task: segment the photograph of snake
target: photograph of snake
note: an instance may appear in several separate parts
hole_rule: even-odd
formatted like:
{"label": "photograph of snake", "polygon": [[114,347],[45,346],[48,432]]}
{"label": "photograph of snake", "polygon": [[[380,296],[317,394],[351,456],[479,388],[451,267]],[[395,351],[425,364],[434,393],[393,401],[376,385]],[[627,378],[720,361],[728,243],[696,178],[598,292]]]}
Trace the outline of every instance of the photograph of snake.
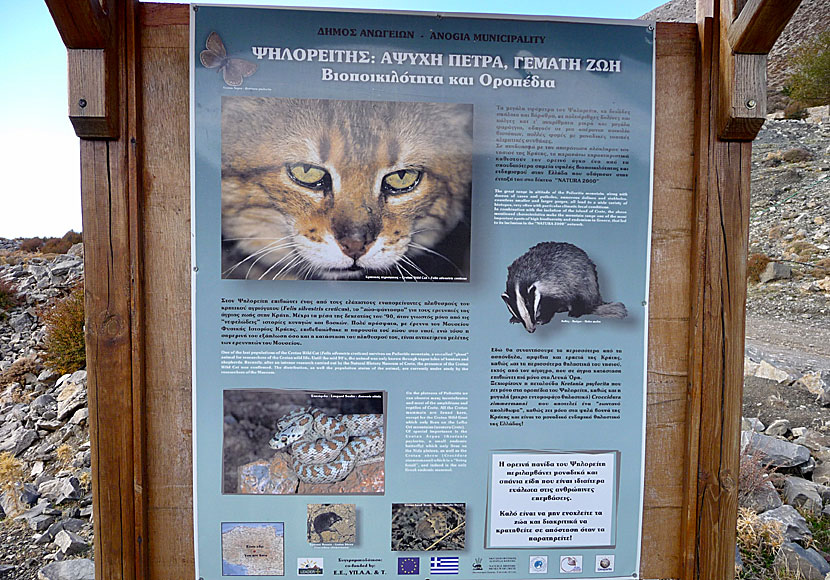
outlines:
{"label": "photograph of snake", "polygon": [[223,492],[234,494],[383,494],[385,485],[385,417],[386,393],[379,391],[318,391],[295,389],[233,389],[224,391]]}
{"label": "photograph of snake", "polygon": [[391,551],[456,551],[465,549],[466,503],[393,503],[391,522]]}

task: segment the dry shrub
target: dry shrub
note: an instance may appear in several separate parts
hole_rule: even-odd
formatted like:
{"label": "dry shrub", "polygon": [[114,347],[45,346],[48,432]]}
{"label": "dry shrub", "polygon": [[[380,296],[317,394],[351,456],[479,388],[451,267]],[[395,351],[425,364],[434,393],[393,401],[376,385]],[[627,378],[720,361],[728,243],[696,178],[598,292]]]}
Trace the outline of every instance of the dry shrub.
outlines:
{"label": "dry shrub", "polygon": [[91,490],[92,477],[90,471],[82,471],[78,477],[79,482],[84,490],[89,491]]}
{"label": "dry shrub", "polygon": [[797,101],[791,101],[786,107],[784,111],[784,115],[785,119],[796,120],[801,119],[805,119],[808,115],[805,104],[801,102]]}
{"label": "dry shrub", "polygon": [[4,320],[8,316],[7,311],[20,303],[15,286],[5,280],[0,280],[0,320]]}
{"label": "dry shrub", "polygon": [[77,285],[66,298],[52,304],[42,315],[46,326],[45,349],[43,357],[47,365],[62,374],[69,373],[82,369],[86,366],[86,360],[84,334],[84,304],[83,285]]}
{"label": "dry shrub", "polygon": [[815,262],[815,268],[809,273],[817,279],[822,279],[830,275],[830,258],[824,258]]}
{"label": "dry shrub", "polygon": [[809,150],[804,147],[796,147],[786,151],[781,154],[783,161],[790,163],[809,161],[813,159],[813,154]]}
{"label": "dry shrub", "polygon": [[58,462],[63,466],[68,466],[72,460],[75,452],[71,446],[65,443],[57,448],[55,452]]}
{"label": "dry shrub", "polygon": [[799,239],[785,245],[785,251],[795,255],[801,260],[808,260],[816,253],[820,251],[815,245],[802,239]]}
{"label": "dry shrub", "polygon": [[784,226],[773,226],[768,232],[768,238],[771,240],[777,240],[782,238],[784,234]]}
{"label": "dry shrub", "polygon": [[740,462],[738,484],[738,502],[739,506],[748,507],[747,503],[754,495],[765,487],[775,473],[777,468],[770,462],[764,454],[756,451],[754,454],[750,454],[747,447],[740,453]]}
{"label": "dry shrub", "polygon": [[759,277],[764,271],[771,260],[767,255],[760,253],[753,253],[748,257],[747,264],[747,278],[749,281],[758,282],[760,281]]}
{"label": "dry shrub", "polygon": [[65,254],[74,244],[82,242],[82,235],[73,231],[69,231],[60,238],[51,238],[47,239],[41,248],[41,253]]}
{"label": "dry shrub", "polygon": [[35,237],[31,238],[25,238],[21,240],[19,249],[22,251],[32,253],[38,252],[44,243],[43,239],[39,237]]}
{"label": "dry shrub", "polygon": [[736,578],[748,578],[780,579],[787,578],[774,569],[775,558],[784,543],[785,538],[782,524],[775,520],[762,520],[753,510],[745,508],[739,508],[737,527],[737,542],[743,562],[743,569]]}
{"label": "dry shrub", "polygon": [[38,374],[41,367],[35,357],[24,357],[16,360],[4,371],[0,375],[0,387],[14,383],[23,383],[27,373]]}
{"label": "dry shrub", "polygon": [[25,473],[22,462],[14,457],[11,453],[3,452],[0,455],[0,491],[4,492],[12,501],[12,503],[16,509],[22,511],[18,490],[21,486],[25,476]]}

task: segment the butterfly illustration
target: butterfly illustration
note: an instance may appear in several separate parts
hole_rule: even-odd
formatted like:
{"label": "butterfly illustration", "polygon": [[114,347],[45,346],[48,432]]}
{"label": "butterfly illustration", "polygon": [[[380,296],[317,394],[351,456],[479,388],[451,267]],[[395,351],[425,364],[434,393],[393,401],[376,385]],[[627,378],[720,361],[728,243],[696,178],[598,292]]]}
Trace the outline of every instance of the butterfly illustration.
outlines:
{"label": "butterfly illustration", "polygon": [[203,66],[210,69],[218,69],[222,71],[224,81],[227,85],[235,87],[241,86],[244,78],[249,77],[257,70],[257,64],[243,59],[227,57],[227,52],[224,44],[219,35],[214,31],[209,34],[206,43],[206,50],[201,51],[199,58]]}

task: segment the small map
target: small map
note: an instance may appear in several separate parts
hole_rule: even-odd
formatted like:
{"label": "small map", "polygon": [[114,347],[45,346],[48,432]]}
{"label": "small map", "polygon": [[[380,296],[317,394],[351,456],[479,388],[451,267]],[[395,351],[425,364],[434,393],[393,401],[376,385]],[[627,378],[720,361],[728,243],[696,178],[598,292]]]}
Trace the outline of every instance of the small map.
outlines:
{"label": "small map", "polygon": [[227,576],[247,576],[284,575],[284,523],[222,523],[222,575]]}

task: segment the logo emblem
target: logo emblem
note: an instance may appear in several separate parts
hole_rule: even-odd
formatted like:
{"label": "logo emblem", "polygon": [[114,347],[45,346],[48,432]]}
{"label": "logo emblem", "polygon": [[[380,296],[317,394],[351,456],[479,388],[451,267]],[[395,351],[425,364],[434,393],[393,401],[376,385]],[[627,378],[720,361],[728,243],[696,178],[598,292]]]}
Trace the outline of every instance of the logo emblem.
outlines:
{"label": "logo emblem", "polygon": [[483,571],[482,560],[482,558],[478,557],[480,558],[475,558],[474,562],[472,566],[473,571]]}
{"label": "logo emblem", "polygon": [[582,562],[582,555],[575,555],[571,556],[560,556],[560,572],[565,573],[581,573],[583,569]]}
{"label": "logo emblem", "polygon": [[323,575],[323,558],[297,558],[298,575]]}
{"label": "logo emblem", "polygon": [[430,573],[434,575],[439,575],[443,574],[452,575],[459,573],[459,557],[446,557],[443,556],[439,557],[430,557]]}
{"label": "logo emblem", "polygon": [[397,571],[398,575],[419,575],[419,557],[399,557],[398,562]]}
{"label": "logo emblem", "polygon": [[614,572],[615,556],[613,555],[596,555],[596,563],[595,572]]}
{"label": "logo emblem", "polygon": [[548,556],[530,556],[529,561],[529,573],[548,573]]}

